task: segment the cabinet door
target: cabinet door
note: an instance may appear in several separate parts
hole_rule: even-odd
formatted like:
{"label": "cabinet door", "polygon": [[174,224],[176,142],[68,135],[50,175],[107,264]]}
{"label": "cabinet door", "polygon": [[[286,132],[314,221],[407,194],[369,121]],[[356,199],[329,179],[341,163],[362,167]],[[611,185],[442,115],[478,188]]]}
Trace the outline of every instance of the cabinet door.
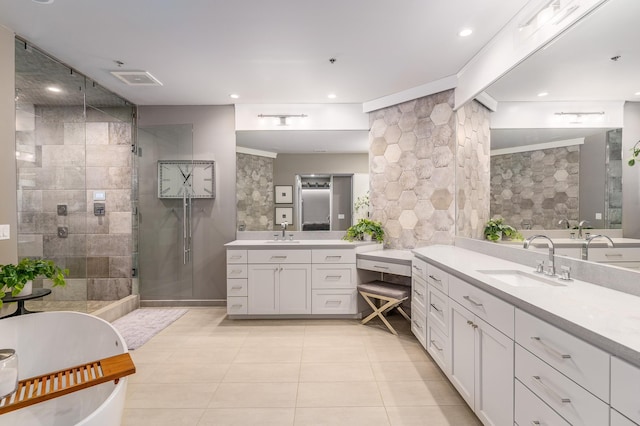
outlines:
{"label": "cabinet door", "polygon": [[449,300],[450,318],[451,360],[450,380],[470,407],[474,409],[475,353],[475,332],[473,327],[474,315],[454,301]]}
{"label": "cabinet door", "polygon": [[474,323],[479,326],[476,329],[476,343],[475,347],[476,355],[475,378],[475,412],[484,424],[497,425],[513,425],[513,413],[514,367],[514,341],[476,316]]}
{"label": "cabinet door", "polygon": [[247,314],[275,314],[279,313],[279,301],[277,289],[277,284],[280,265],[258,264],[248,265],[248,285],[247,289],[248,303]]}
{"label": "cabinet door", "polygon": [[279,265],[279,280],[277,293],[279,298],[279,314],[311,314],[311,266],[302,264]]}

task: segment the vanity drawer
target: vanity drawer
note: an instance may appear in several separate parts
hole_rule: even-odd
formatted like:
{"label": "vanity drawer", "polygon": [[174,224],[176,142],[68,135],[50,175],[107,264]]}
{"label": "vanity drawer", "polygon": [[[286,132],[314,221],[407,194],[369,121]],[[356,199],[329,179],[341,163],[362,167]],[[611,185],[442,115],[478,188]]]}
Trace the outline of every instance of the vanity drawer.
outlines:
{"label": "vanity drawer", "polygon": [[640,369],[625,362],[615,357],[611,357],[611,406],[635,422],[640,424]]}
{"label": "vanity drawer", "polygon": [[227,263],[247,263],[247,250],[234,250],[230,249],[226,251],[227,257]]}
{"label": "vanity drawer", "polygon": [[411,276],[411,266],[388,262],[382,261],[375,261],[364,259],[357,259],[357,268],[363,269],[386,273],[388,273],[405,276]]}
{"label": "vanity drawer", "polygon": [[248,250],[248,263],[275,263],[279,264],[284,263],[311,263],[311,250]]}
{"label": "vanity drawer", "polygon": [[356,254],[354,249],[313,249],[312,252],[312,263],[331,263],[329,264],[347,263],[356,264]]}
{"label": "vanity drawer", "polygon": [[312,314],[355,314],[357,310],[357,294],[356,290],[312,290]]}
{"label": "vanity drawer", "polygon": [[427,305],[427,286],[425,282],[421,279],[414,276],[412,278],[412,293],[411,297],[412,303],[415,303],[419,305],[421,310],[426,313],[427,311],[426,307]]}
{"label": "vanity drawer", "polygon": [[521,382],[571,424],[600,426],[609,424],[609,406],[580,386],[520,346],[516,345],[515,367],[516,377]]}
{"label": "vanity drawer", "polygon": [[428,263],[427,268],[427,282],[434,287],[441,291],[448,296],[449,293],[449,279],[450,275],[446,272]]}
{"label": "vanity drawer", "polygon": [[594,394],[604,401],[609,401],[609,354],[579,339],[560,329],[518,309],[516,313],[516,332],[515,339],[520,345]]}
{"label": "vanity drawer", "polygon": [[247,264],[227,264],[227,279],[236,278],[247,278],[248,274],[248,269]]}
{"label": "vanity drawer", "polygon": [[355,265],[339,265],[312,265],[312,289],[333,288],[342,288],[355,289],[356,285],[356,269]]}
{"label": "vanity drawer", "polygon": [[426,262],[425,261],[414,256],[412,260],[412,276],[417,276],[425,281],[427,280],[427,273],[428,267]]}
{"label": "vanity drawer", "polygon": [[494,296],[480,289],[461,280],[456,277],[449,276],[449,296],[454,300],[485,321],[509,337],[513,339],[514,333],[514,307],[510,304],[501,300]]}
{"label": "vanity drawer", "polygon": [[411,319],[411,329],[413,333],[417,338],[420,343],[425,349],[427,348],[426,343],[427,328],[426,319],[425,313],[418,308],[415,304],[412,304]]}
{"label": "vanity drawer", "polygon": [[450,363],[449,358],[449,340],[440,330],[440,329],[428,323],[427,328],[427,350],[428,352],[436,362],[445,374],[449,374],[449,367]]}
{"label": "vanity drawer", "polygon": [[[598,248],[590,246],[588,253],[588,256],[590,261],[613,263],[616,262],[640,262],[640,248],[629,247],[623,248],[603,248]],[[592,244],[596,242],[609,242],[605,239],[595,239]]]}
{"label": "vanity drawer", "polygon": [[227,297],[242,296],[246,297],[248,293],[247,292],[247,279],[227,279]]}
{"label": "vanity drawer", "polygon": [[515,383],[515,421],[517,425],[521,425],[530,426],[528,425],[571,426],[567,422],[518,380],[516,378]]}
{"label": "vanity drawer", "polygon": [[229,315],[233,315],[248,314],[248,297],[227,297],[227,311]]}
{"label": "vanity drawer", "polygon": [[449,321],[449,305],[448,300],[450,299],[441,292],[430,285],[429,285],[427,290],[428,294],[427,307],[427,320],[430,325],[434,325],[439,328],[441,333],[448,337]]}

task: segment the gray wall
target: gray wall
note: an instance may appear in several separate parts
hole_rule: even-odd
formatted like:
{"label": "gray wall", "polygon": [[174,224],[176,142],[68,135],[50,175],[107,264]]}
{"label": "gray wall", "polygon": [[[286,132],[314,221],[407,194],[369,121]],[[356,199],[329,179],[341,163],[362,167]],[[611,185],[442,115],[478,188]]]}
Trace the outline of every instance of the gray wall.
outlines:
{"label": "gray wall", "polygon": [[[579,176],[580,182],[579,211],[579,216],[578,220],[588,220],[592,227],[600,229],[605,227],[604,222],[605,213],[606,169],[606,131],[585,138],[584,144],[580,148],[580,172]],[[602,220],[595,220],[595,213],[602,213]]]}
{"label": "gray wall", "polygon": [[10,224],[11,238],[7,240],[0,240],[0,264],[13,263],[17,262],[17,205],[15,143],[15,75],[14,34],[0,25],[0,201],[0,224]]}
{"label": "gray wall", "polygon": [[141,127],[158,125],[193,124],[193,151],[194,159],[210,159],[216,161],[216,198],[208,217],[198,223],[193,231],[194,273],[193,298],[204,300],[220,300],[226,298],[226,251],[223,245],[235,239],[236,219],[236,177],[235,122],[233,106],[144,106],[139,108],[139,123]]}
{"label": "gray wall", "polygon": [[623,172],[623,211],[622,215],[623,227],[623,236],[630,238],[640,238],[640,216],[639,212],[640,202],[640,163],[631,168],[626,164],[630,156],[632,147],[640,140],[640,103],[636,102],[626,102],[624,109],[624,126],[622,134]]}

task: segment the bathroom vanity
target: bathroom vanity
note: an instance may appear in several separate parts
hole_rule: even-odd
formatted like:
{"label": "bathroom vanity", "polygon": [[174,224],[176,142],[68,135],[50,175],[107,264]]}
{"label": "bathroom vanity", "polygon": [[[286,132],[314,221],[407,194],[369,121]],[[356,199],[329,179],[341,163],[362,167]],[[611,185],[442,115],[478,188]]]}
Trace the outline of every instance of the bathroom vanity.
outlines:
{"label": "bathroom vanity", "polygon": [[299,240],[289,241],[237,240],[225,245],[227,249],[227,308],[230,318],[307,317],[340,317],[355,318],[358,313],[357,292],[358,276],[356,268],[356,253],[382,249],[381,245],[374,243],[355,243],[339,240]]}
{"label": "bathroom vanity", "polygon": [[565,281],[533,273],[533,267],[453,246],[432,246],[414,250],[412,288],[412,331],[483,423],[496,425],[531,424],[615,426],[640,424],[640,297],[578,280]]}

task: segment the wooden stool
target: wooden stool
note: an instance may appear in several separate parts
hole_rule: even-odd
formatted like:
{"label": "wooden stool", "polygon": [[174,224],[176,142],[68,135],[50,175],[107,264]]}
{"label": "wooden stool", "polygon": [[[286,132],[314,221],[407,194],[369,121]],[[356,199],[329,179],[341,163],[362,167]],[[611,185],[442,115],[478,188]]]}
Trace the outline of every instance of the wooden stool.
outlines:
{"label": "wooden stool", "polygon": [[[359,292],[367,303],[370,305],[374,312],[362,320],[361,324],[365,324],[377,316],[382,320],[389,330],[394,336],[398,334],[385,317],[384,314],[395,308],[410,322],[409,316],[404,311],[400,305],[409,297],[410,292],[410,288],[406,286],[388,283],[381,281],[376,281],[368,283],[360,284],[357,287]],[[377,307],[371,299],[376,299],[380,301],[381,306]],[[382,301],[387,302],[382,305]]]}

